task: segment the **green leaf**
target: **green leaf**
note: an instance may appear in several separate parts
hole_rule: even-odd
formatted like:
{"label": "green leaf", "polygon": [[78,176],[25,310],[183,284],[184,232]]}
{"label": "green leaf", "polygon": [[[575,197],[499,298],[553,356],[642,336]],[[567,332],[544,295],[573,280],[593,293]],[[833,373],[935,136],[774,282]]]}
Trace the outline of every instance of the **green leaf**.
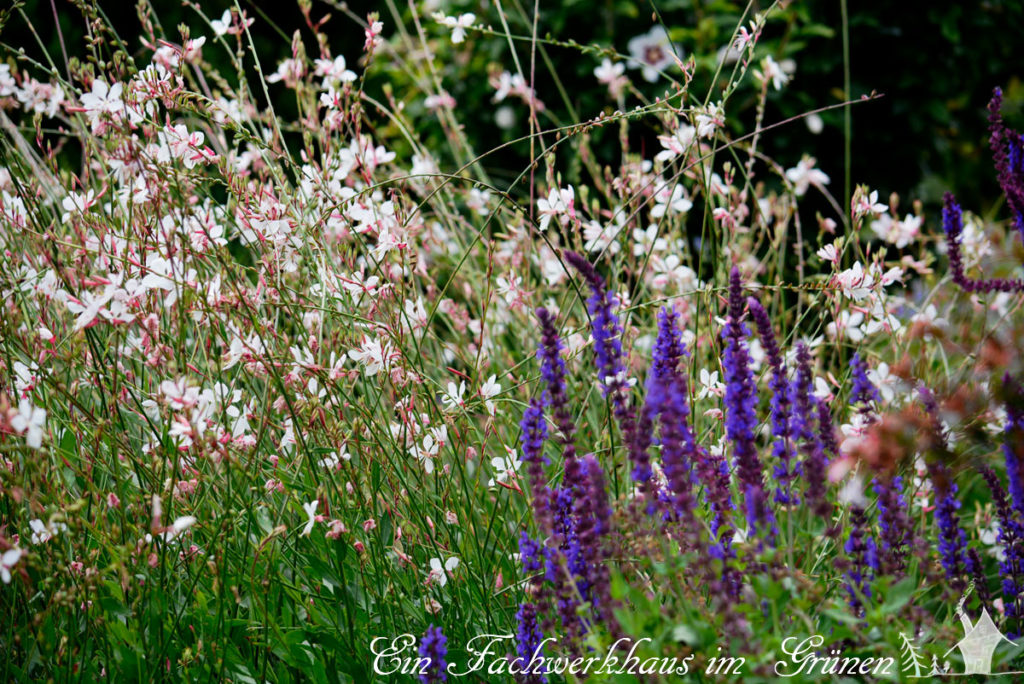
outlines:
{"label": "green leaf", "polygon": [[883,615],[887,615],[897,612],[907,604],[917,589],[917,580],[913,577],[906,577],[890,588],[886,595],[885,601],[881,607],[881,611]]}

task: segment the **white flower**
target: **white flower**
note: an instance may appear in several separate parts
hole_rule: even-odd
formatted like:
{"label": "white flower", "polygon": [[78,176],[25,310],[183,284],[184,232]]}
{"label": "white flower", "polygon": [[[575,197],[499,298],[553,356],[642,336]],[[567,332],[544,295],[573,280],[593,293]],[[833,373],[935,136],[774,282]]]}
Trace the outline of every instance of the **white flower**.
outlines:
{"label": "white flower", "polygon": [[211,20],[210,24],[216,37],[222,36],[228,33],[232,25],[232,18],[230,10],[225,10],[219,20]]}
{"label": "white flower", "polygon": [[496,282],[496,290],[497,294],[503,297],[507,304],[512,305],[516,303],[524,294],[520,288],[522,278],[511,272],[508,276],[498,276]]}
{"label": "white flower", "polygon": [[668,241],[663,237],[658,235],[659,231],[659,226],[655,224],[651,224],[647,229],[633,228],[632,235],[634,241],[633,250],[634,256],[642,256],[651,251],[656,253],[665,251],[668,247]]}
{"label": "white flower", "polygon": [[900,378],[892,374],[887,363],[881,361],[876,368],[868,370],[867,374],[868,378],[878,391],[884,402],[890,402],[896,397],[896,388],[900,382]]}
{"label": "white flower", "polygon": [[423,463],[424,469],[427,474],[431,474],[434,469],[434,460],[438,455],[441,448],[447,443],[447,430],[446,426],[442,425],[436,428],[431,428],[423,439],[422,446],[412,448],[411,452],[415,458]]}
{"label": "white flower", "polygon": [[697,131],[695,127],[685,123],[680,123],[672,135],[666,136],[659,136],[658,139],[664,149],[654,157],[655,161],[669,161],[677,157],[686,153],[694,143],[696,139]]}
{"label": "white flower", "polygon": [[686,213],[691,209],[693,205],[692,201],[688,198],[682,185],[678,183],[672,186],[666,184],[660,187],[655,194],[655,205],[651,210],[650,214],[653,219],[659,218],[665,215],[669,211],[674,214],[682,214]]}
{"label": "white flower", "polygon": [[41,447],[46,415],[46,410],[35,406],[28,398],[19,401],[18,412],[11,417],[9,421],[11,428],[19,434],[25,434],[28,447],[37,449]]}
{"label": "white flower", "polygon": [[948,321],[939,315],[938,311],[934,304],[928,304],[925,309],[917,313],[911,318],[911,322],[924,325],[929,327],[940,328],[944,328],[948,325]]}
{"label": "white flower", "polygon": [[294,86],[298,82],[304,71],[303,63],[293,58],[287,58],[279,64],[277,71],[272,74],[266,75],[265,79],[267,83],[274,83],[283,81],[287,86]]}
{"label": "white flower", "polygon": [[363,364],[365,375],[369,377],[375,376],[382,370],[387,370],[393,357],[389,343],[365,337],[360,349],[349,350],[348,355],[353,360]]}
{"label": "white flower", "polygon": [[456,410],[465,406],[464,396],[466,388],[464,381],[461,381],[457,387],[454,382],[449,381],[447,385],[447,390],[442,397],[442,402],[447,410]]}
{"label": "white flower", "polygon": [[854,475],[843,485],[838,493],[838,498],[841,503],[854,506],[863,507],[867,505],[867,500],[864,494],[863,478],[859,475]]}
{"label": "white flower", "polygon": [[698,400],[713,395],[721,396],[724,392],[724,385],[718,379],[718,371],[710,372],[705,368],[701,368],[699,375],[699,381],[701,388],[697,396]]}
{"label": "white flower", "polygon": [[195,524],[196,518],[192,516],[181,516],[174,521],[170,528],[165,531],[162,536],[165,541],[169,541],[175,538]]}
{"label": "white flower", "polygon": [[603,379],[603,386],[606,388],[621,386],[625,391],[637,385],[637,378],[629,377],[627,370],[623,369],[615,375],[606,375]]}
{"label": "white flower", "polygon": [[72,192],[62,200],[62,206],[65,211],[62,216],[62,223],[66,223],[73,216],[79,216],[89,210],[96,202],[95,192],[90,189],[87,193],[83,194]]}
{"label": "white flower", "polygon": [[170,380],[166,380],[161,383],[159,387],[161,393],[165,396],[171,407],[175,410],[180,410],[190,408],[194,406],[199,402],[200,396],[200,392],[199,388],[189,385],[187,379],[183,377],[174,381]]}
{"label": "white flower", "polygon": [[872,318],[864,327],[864,332],[868,335],[873,335],[880,331],[884,331],[888,333],[896,332],[902,328],[902,322],[893,314],[888,312],[880,296],[872,302],[870,313]]}
{"label": "white flower", "polygon": [[490,415],[494,416],[496,412],[496,408],[492,398],[501,392],[501,385],[496,382],[496,375],[491,375],[481,387],[479,391],[480,396],[485,400],[485,408]]}
{"label": "white flower", "polygon": [[428,584],[438,583],[443,588],[447,583],[448,579],[448,575],[453,574],[459,563],[459,559],[455,557],[451,557],[442,565],[440,558],[433,558],[429,560],[430,569],[428,576]]}
{"label": "white flower", "polygon": [[504,105],[495,110],[494,115],[495,123],[501,128],[505,130],[511,129],[515,125],[516,119],[515,111],[510,106]]}
{"label": "white flower", "polygon": [[511,478],[515,478],[522,463],[516,456],[516,451],[506,446],[507,457],[502,457],[498,456],[491,459],[491,466],[495,469],[496,477],[489,480],[488,487],[494,487],[496,482],[505,483]]}
{"label": "white flower", "polygon": [[52,538],[52,533],[40,519],[34,519],[29,522],[31,533],[31,540],[32,544],[37,545],[45,542]]}
{"label": "white flower", "polygon": [[695,116],[695,121],[697,136],[701,138],[708,138],[713,137],[717,129],[721,128],[725,125],[724,114],[721,103],[714,103],[697,112]]}
{"label": "white flower", "polygon": [[621,249],[619,242],[615,239],[620,229],[619,226],[611,225],[605,226],[596,220],[592,220],[583,226],[584,240],[584,249],[591,252],[598,252],[607,251],[612,254],[617,254]]}
{"label": "white flower", "polygon": [[853,313],[847,310],[843,310],[835,321],[830,322],[826,327],[826,332],[830,338],[834,339],[842,333],[852,342],[856,343],[862,341],[865,337],[865,333],[860,326],[864,323],[864,314],[858,311]]}
{"label": "white flower", "polygon": [[348,69],[344,56],[339,55],[332,60],[328,59],[319,59],[315,60],[315,74],[319,76],[323,76],[322,87],[326,89],[337,85],[341,83],[348,83],[356,80],[357,76],[354,72]]}
{"label": "white flower", "polygon": [[878,191],[872,191],[868,192],[859,188],[853,201],[853,211],[855,218],[860,218],[867,215],[879,215],[887,213],[890,208],[886,205],[878,202]]}
{"label": "white flower", "polygon": [[771,81],[773,88],[777,91],[789,82],[790,78],[779,64],[770,56],[766,56],[762,61],[762,73],[755,72],[755,76],[766,81]]}
{"label": "white flower", "polygon": [[824,246],[815,253],[824,261],[833,263],[834,265],[838,265],[840,257],[836,242]]}
{"label": "white flower", "polygon": [[670,286],[674,286],[677,290],[685,292],[699,289],[704,286],[693,269],[683,263],[677,254],[670,254],[663,259],[657,256],[652,258],[652,270],[654,275],[651,279],[651,286],[657,290],[664,290]]}
{"label": "white flower", "polygon": [[820,115],[816,113],[810,113],[805,118],[805,123],[808,129],[811,133],[816,135],[822,132],[824,128],[824,121]]}
{"label": "white flower", "polygon": [[601,65],[594,70],[594,75],[600,83],[609,83],[617,77],[621,76],[624,73],[625,65],[621,63],[614,63],[607,57],[602,60]]}
{"label": "white flower", "polygon": [[816,168],[816,159],[805,155],[801,160],[797,166],[787,170],[786,178],[795,185],[794,191],[797,196],[803,196],[811,185],[819,188],[830,183],[830,178],[823,172]]}
{"label": "white flower", "polygon": [[178,124],[164,129],[161,134],[166,142],[168,153],[172,157],[181,159],[186,168],[193,169],[198,163],[211,161],[217,157],[212,150],[205,144],[205,134],[201,131],[189,132],[184,124]]}
{"label": "white flower", "polygon": [[627,47],[631,57],[630,68],[641,68],[644,79],[650,82],[657,81],[659,73],[675,62],[674,52],[682,54],[681,49],[673,44],[670,39],[667,31],[662,25],[656,25],[647,33],[633,37],[629,42]]}
{"label": "white flower", "polygon": [[[965,263],[969,265],[975,265],[983,258],[992,252],[992,246],[988,239],[985,227],[977,217],[969,213],[965,213],[961,238],[961,246]],[[999,297],[1009,297],[1008,293],[1001,293]],[[945,242],[940,246],[945,249]]]}
{"label": "white flower", "polygon": [[1000,528],[999,521],[994,518],[989,521],[988,525],[983,525],[979,523],[977,528],[978,538],[981,543],[989,548],[988,553],[996,558],[999,562],[1003,562],[1005,555],[1005,548],[999,542],[999,532]]}
{"label": "white flower", "polygon": [[103,128],[102,119],[104,114],[116,115],[124,111],[124,104],[121,99],[123,87],[122,83],[115,83],[111,87],[104,80],[94,79],[90,93],[86,93],[81,96],[81,103],[89,120],[94,134],[98,134]]}
{"label": "white flower", "polygon": [[453,44],[460,44],[465,40],[466,34],[466,29],[472,27],[476,17],[474,13],[464,13],[457,18],[445,15],[441,13],[434,13],[433,18],[440,23],[451,29],[451,40]]}
{"label": "white flower", "polygon": [[15,94],[18,89],[17,83],[10,73],[10,65],[6,64],[0,64],[0,97],[7,97]]}
{"label": "white flower", "polygon": [[827,403],[833,399],[833,394],[828,383],[824,378],[815,376],[814,381],[814,386],[813,395],[820,400]]}
{"label": "white flower", "polygon": [[901,249],[915,241],[920,231],[923,217],[907,214],[903,221],[895,220],[886,213],[882,215],[871,223],[871,227],[878,237]]}
{"label": "white flower", "polygon": [[23,555],[23,551],[18,547],[7,550],[0,558],[0,580],[5,584],[9,584],[12,578],[11,571]]}
{"label": "white flower", "polygon": [[570,219],[575,217],[574,204],[574,189],[570,184],[566,189],[552,188],[547,198],[541,198],[537,200],[537,207],[540,214],[539,230],[543,232],[547,230],[551,218],[557,216],[563,226],[568,224]]}
{"label": "white flower", "polygon": [[316,522],[316,509],[319,502],[317,499],[310,502],[302,504],[302,506],[308,518],[302,531],[299,536],[306,536],[310,534]]}
{"label": "white flower", "polygon": [[594,75],[600,83],[607,85],[609,92],[612,97],[618,98],[629,81],[624,75],[625,65],[622,63],[614,63],[607,57],[602,60],[601,65],[594,70]]}
{"label": "white flower", "polygon": [[870,295],[874,284],[874,280],[872,276],[865,272],[860,262],[856,262],[853,267],[841,272],[835,276],[838,285],[845,296],[856,301],[861,301]]}

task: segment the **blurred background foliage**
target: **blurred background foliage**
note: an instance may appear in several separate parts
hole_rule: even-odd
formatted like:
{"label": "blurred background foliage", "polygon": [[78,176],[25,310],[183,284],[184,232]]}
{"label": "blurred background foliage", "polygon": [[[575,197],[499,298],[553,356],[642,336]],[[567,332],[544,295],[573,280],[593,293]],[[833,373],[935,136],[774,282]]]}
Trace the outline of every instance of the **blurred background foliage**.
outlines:
{"label": "blurred background foliage", "polygon": [[[895,191],[903,197],[902,213],[916,197],[935,210],[944,190],[954,188],[965,207],[1000,218],[1000,195],[988,156],[985,107],[995,85],[1005,89],[1004,113],[1013,127],[1020,128],[1024,98],[1018,37],[1024,34],[1024,4],[1016,0],[988,0],[981,2],[864,0],[848,3],[852,98],[875,91],[885,97],[853,107],[852,183],[867,183],[884,197]],[[699,66],[691,92],[703,99],[711,85],[719,49],[728,43],[747,4],[725,0],[661,0],[653,3],[630,0],[565,0],[539,2],[538,35],[560,43],[601,46],[626,55],[628,39],[648,31],[660,17],[685,57],[694,56]],[[528,108],[520,102],[505,101],[504,117],[514,116],[512,128],[499,127],[489,76],[514,68],[507,40],[502,35],[497,2],[436,1],[418,4],[424,31],[444,66],[441,81],[454,98],[470,144],[478,154],[528,132]],[[796,63],[792,82],[781,91],[770,93],[764,121],[768,124],[844,100],[841,0],[796,0],[773,12],[758,52]],[[618,108],[593,73],[602,56],[568,45],[540,44],[536,57],[536,90],[549,110],[542,126],[564,125]],[[825,112],[823,132],[814,135],[800,120],[767,134],[761,149],[787,167],[808,152],[833,179],[832,191],[841,199],[844,168],[843,111]],[[385,24],[385,37],[396,40],[396,16],[407,28],[412,25],[410,8],[397,0],[355,1],[312,4],[313,19],[330,12],[331,52],[346,56],[352,69],[362,50],[363,32],[356,20],[377,11]],[[297,3],[287,0],[270,3],[245,0],[239,4],[256,22],[250,31],[266,74],[291,53],[292,34],[298,28],[310,55],[317,49]],[[26,44],[10,34],[32,28],[51,56],[61,55],[61,35],[71,54],[79,52],[86,36],[82,16],[69,0],[26,0],[21,8],[32,27],[17,15],[6,25],[4,42]],[[170,42],[180,41],[179,24],[188,26],[193,37],[212,34],[196,12],[197,5],[212,20],[234,4],[223,0],[206,0],[196,3],[156,0],[151,3]],[[423,112],[424,95],[402,69],[382,69],[379,63],[367,79],[367,92],[381,96],[387,87],[412,115]],[[131,36],[140,35],[136,6],[126,1],[99,2],[107,17],[145,65],[150,52]],[[494,26],[495,34],[471,32],[463,45],[451,46],[448,30],[428,18],[435,9],[451,15],[474,11],[478,23]],[[726,110],[735,130],[752,131],[758,84],[749,76]],[[487,158],[485,165],[492,178],[510,181],[526,167],[530,148],[519,144]],[[526,0],[501,1],[512,35],[531,35],[533,6]],[[594,134],[592,149],[599,163],[617,164],[618,130],[608,126]],[[443,166],[447,145],[441,127],[431,125],[429,116],[413,116]],[[659,148],[652,127],[632,126],[630,148],[649,157]],[[633,69],[626,71],[641,94],[651,99],[664,93],[669,81],[648,83]],[[203,58],[230,74],[230,64],[222,51],[208,43]],[[270,87],[275,107],[294,108],[286,89]],[[531,45],[525,41],[515,43],[524,70],[528,69]],[[626,95],[625,108],[640,104],[635,95]],[[770,3],[753,3],[750,12],[763,11]],[[61,32],[52,29],[58,16]]]}

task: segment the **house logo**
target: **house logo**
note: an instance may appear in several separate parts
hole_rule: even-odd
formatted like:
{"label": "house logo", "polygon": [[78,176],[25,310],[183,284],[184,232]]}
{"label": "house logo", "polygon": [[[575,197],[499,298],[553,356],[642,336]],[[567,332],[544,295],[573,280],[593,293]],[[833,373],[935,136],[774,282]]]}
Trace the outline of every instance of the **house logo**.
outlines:
{"label": "house logo", "polygon": [[962,610],[962,601],[958,608],[958,614],[965,631],[964,637],[951,649],[943,655],[947,656],[955,649],[959,649],[965,666],[964,675],[978,674],[987,675],[992,675],[992,661],[996,647],[1003,641],[1017,646],[1002,634],[991,619],[987,609],[983,609],[982,613],[977,622],[972,624],[970,617]]}
{"label": "house logo", "polygon": [[[943,662],[940,666],[938,658],[933,655],[930,668],[925,665],[926,661],[919,647],[914,644],[912,639],[901,634],[903,641],[902,660],[904,673],[910,678],[956,677],[971,675],[1001,676],[1008,675],[1022,675],[1024,671],[1004,672],[993,672],[993,661],[996,650],[1004,641],[1016,648],[1020,646],[1007,638],[997,627],[986,608],[982,608],[981,615],[973,622],[964,609],[964,605],[973,588],[973,581],[958,603],[955,611],[964,630],[964,635],[956,644],[943,654]],[[947,659],[954,651],[958,651],[964,663],[964,672],[956,672]]]}

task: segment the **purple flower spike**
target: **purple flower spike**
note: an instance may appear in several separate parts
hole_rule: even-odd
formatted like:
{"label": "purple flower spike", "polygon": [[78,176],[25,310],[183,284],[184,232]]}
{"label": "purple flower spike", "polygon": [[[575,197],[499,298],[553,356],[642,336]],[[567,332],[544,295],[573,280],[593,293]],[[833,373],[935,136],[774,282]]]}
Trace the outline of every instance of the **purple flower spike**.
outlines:
{"label": "purple flower spike", "polygon": [[[594,355],[601,386],[605,396],[610,398],[613,413],[619,425],[633,467],[632,476],[641,486],[648,503],[648,511],[652,513],[657,496],[651,477],[648,450],[650,443],[651,422],[657,407],[650,405],[637,416],[627,402],[627,393],[633,383],[627,381],[621,343],[622,329],[614,312],[617,302],[607,292],[604,279],[598,274],[591,263],[581,256],[571,251],[564,251],[564,257],[580,274],[593,292],[587,302],[591,320],[591,332],[594,342]],[[668,355],[676,353],[675,347],[669,339],[665,343]],[[671,356],[665,356],[666,364]]]}
{"label": "purple flower spike", "polygon": [[[1018,231],[1024,241],[1024,136],[1005,127],[1001,114],[1002,90],[995,88],[988,107],[988,115],[990,135],[989,143],[998,180]],[[1024,292],[1024,279],[994,279],[976,280],[967,278],[964,272],[960,244],[962,229],[962,213],[951,193],[947,192],[944,197],[943,226],[947,239],[949,260],[954,282],[967,292]]]}
{"label": "purple flower spike", "polygon": [[[967,545],[966,534],[959,522],[958,512],[960,503],[956,496],[957,485],[948,479],[949,474],[937,477],[933,476],[933,481],[936,485],[937,503],[935,511],[935,518],[938,529],[938,547],[940,562],[954,592],[961,593],[967,584],[965,580],[967,569],[966,561]],[[939,483],[945,480],[945,488],[940,488]],[[937,471],[942,466],[935,466]]]}
{"label": "purple flower spike", "polygon": [[419,677],[421,684],[433,684],[447,681],[447,663],[445,659],[447,655],[447,640],[440,627],[431,625],[421,639],[418,650],[419,657],[428,661]]}
{"label": "purple flower spike", "polygon": [[999,183],[1013,215],[1016,227],[1024,240],[1024,169],[1022,169],[1021,149],[1022,135],[1006,128],[1001,117],[1002,93],[1001,89],[995,88],[988,107],[989,113],[988,117],[990,134],[989,142]]}
{"label": "purple flower spike", "polygon": [[855,406],[860,405],[862,412],[870,411],[870,402],[881,402],[880,394],[868,377],[868,370],[867,365],[856,352],[850,361],[851,374],[853,382],[850,398],[850,404]]}
{"label": "purple flower spike", "polygon": [[851,510],[851,526],[850,533],[844,548],[847,555],[848,568],[845,574],[846,589],[849,595],[849,604],[856,615],[863,616],[865,611],[862,599],[871,597],[870,585],[872,560],[875,556],[875,545],[867,530],[867,518],[863,509],[855,505]]}
{"label": "purple flower spike", "polygon": [[[651,435],[655,420],[664,408],[664,404],[667,399],[667,388],[673,379],[681,377],[680,365],[682,358],[688,355],[677,324],[678,316],[671,307],[666,307],[659,313],[658,328],[658,335],[654,346],[652,366],[647,381],[645,403],[634,435],[631,453],[634,464],[632,475],[635,482],[648,483],[653,475],[647,450],[652,441]],[[651,497],[653,489],[644,493],[650,498],[647,514],[653,514],[656,508],[655,496]]]}
{"label": "purple flower spike", "polygon": [[553,530],[553,518],[551,508],[551,492],[547,482],[544,465],[547,461],[543,455],[543,446],[547,436],[547,427],[545,422],[543,405],[539,399],[531,399],[529,406],[525,411],[520,425],[522,432],[521,439],[523,459],[527,466],[527,472],[530,488],[535,521],[543,534],[550,535]]}
{"label": "purple flower spike", "polygon": [[772,538],[775,534],[775,521],[765,493],[762,467],[755,442],[757,394],[746,341],[749,331],[741,321],[744,304],[741,279],[738,269],[734,267],[730,277],[728,319],[722,334],[725,347],[722,362],[725,378],[725,420],[726,436],[733,446],[734,460],[739,480],[744,493],[747,521],[752,535],[763,534]]}
{"label": "purple flower spike", "polygon": [[809,349],[801,341],[797,344],[796,365],[796,376],[791,386],[794,409],[794,433],[801,443],[801,451],[804,457],[800,467],[806,483],[806,496],[808,504],[815,515],[827,520],[831,520],[832,508],[826,497],[826,468],[827,460],[821,435],[828,433],[831,429],[815,431],[814,427],[823,417],[817,409],[816,400],[812,393],[813,381]]}
{"label": "purple flower spike", "polygon": [[912,522],[908,512],[907,503],[903,493],[903,482],[900,476],[891,476],[874,482],[873,490],[877,496],[878,516],[880,531],[881,548],[879,554],[881,573],[900,578],[904,576],[907,565],[907,554],[913,542],[913,533]]}
{"label": "purple flower spike", "polygon": [[773,442],[773,455],[778,461],[773,470],[773,478],[777,485],[774,497],[775,502],[784,505],[796,504],[799,500],[792,490],[792,485],[797,475],[793,462],[792,404],[788,390],[787,370],[767,312],[757,299],[750,297],[747,301],[749,311],[756,326],[772,372],[770,387],[772,392],[771,401],[771,414]]}
{"label": "purple flower spike", "polygon": [[690,548],[696,547],[698,535],[697,522],[694,514],[695,504],[692,487],[692,468],[697,456],[697,447],[688,420],[690,411],[685,380],[678,376],[674,378],[665,377],[655,381],[662,385],[666,397],[660,423],[660,433],[662,449],[662,460],[666,479],[670,490],[669,501],[672,516],[682,527],[682,538]]}
{"label": "purple flower spike", "polygon": [[979,470],[989,487],[999,523],[997,542],[1004,550],[998,566],[1007,620],[1017,620],[1016,633],[1020,634],[1020,621],[1024,614],[1024,527],[1018,514],[1008,502],[1006,492],[994,471],[989,468]]}
{"label": "purple flower spike", "polygon": [[[829,464],[829,457],[836,458],[839,454],[839,448],[835,433],[831,412],[826,402],[814,396],[814,402],[817,408],[818,418],[819,434],[825,459],[822,464],[823,468]],[[824,472],[821,477],[824,479]]]}
{"label": "purple flower spike", "polygon": [[563,254],[567,262],[575,268],[587,283],[592,293],[586,304],[591,317],[591,333],[594,340],[594,354],[601,386],[605,396],[627,390],[621,342],[622,329],[615,311],[618,302],[607,291],[604,279],[599,275],[592,264],[582,256],[566,250]]}
{"label": "purple flower spike", "polygon": [[582,572],[585,590],[581,590],[582,595],[591,601],[596,619],[610,627],[613,621],[610,576],[606,560],[605,537],[610,529],[611,511],[602,470],[594,454],[589,454],[583,458],[588,484],[587,493],[575,500],[575,510],[578,523],[577,533],[583,565]]}
{"label": "purple flower spike", "polygon": [[952,194],[947,192],[944,196],[943,219],[943,227],[947,238],[948,254],[953,281],[965,291],[986,293],[995,292],[1024,292],[1024,279],[1004,279],[1000,278],[980,280],[970,279],[964,274],[963,260],[960,249],[962,230],[962,211]]}
{"label": "purple flower spike", "polygon": [[[520,680],[526,684],[541,684],[548,681],[545,673],[537,670],[544,668],[540,659],[543,655],[542,650],[543,634],[538,619],[537,611],[534,605],[528,602],[523,602],[516,614],[517,625],[516,648],[517,657],[515,661],[518,670],[524,673]],[[536,664],[531,668],[531,662]]]}
{"label": "purple flower spike", "polygon": [[1014,507],[1020,515],[1024,516],[1024,388],[1007,373],[1002,380],[1007,397],[1005,405],[1006,415],[1003,448],[1010,493]]}
{"label": "purple flower spike", "polygon": [[680,362],[688,353],[682,340],[678,325],[678,314],[670,307],[666,306],[660,311],[658,319],[658,335],[653,348],[651,374],[653,378],[661,378],[678,373]]}
{"label": "purple flower spike", "polygon": [[566,460],[574,458],[576,454],[573,439],[575,432],[575,422],[569,407],[566,391],[566,370],[561,354],[563,346],[557,332],[553,316],[545,308],[538,308],[536,312],[541,328],[541,341],[538,347],[537,356],[541,363],[541,374],[547,386],[547,397],[552,408],[553,417],[559,432],[559,440],[563,447],[563,455]]}

